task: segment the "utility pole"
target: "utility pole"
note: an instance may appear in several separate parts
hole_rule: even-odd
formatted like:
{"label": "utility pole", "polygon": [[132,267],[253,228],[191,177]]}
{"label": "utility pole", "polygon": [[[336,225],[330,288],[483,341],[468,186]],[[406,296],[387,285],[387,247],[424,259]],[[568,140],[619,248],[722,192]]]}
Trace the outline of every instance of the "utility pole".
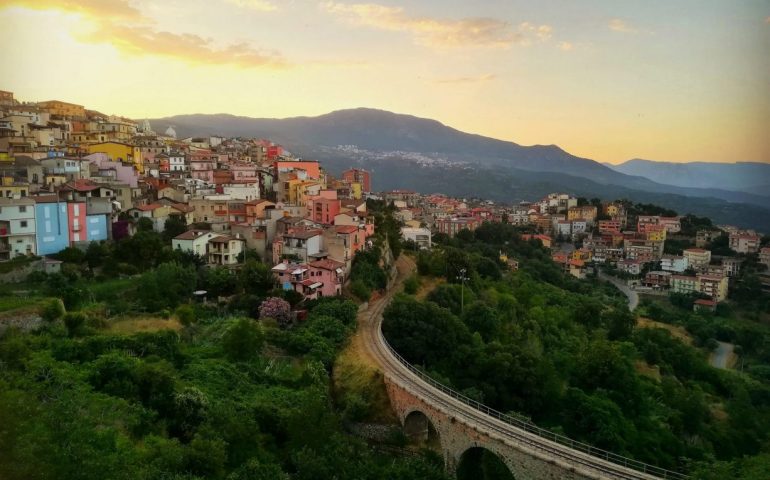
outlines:
{"label": "utility pole", "polygon": [[461,314],[463,313],[464,309],[464,282],[468,280],[469,280],[466,276],[467,271],[464,267],[459,270],[459,274],[456,278],[461,281]]}

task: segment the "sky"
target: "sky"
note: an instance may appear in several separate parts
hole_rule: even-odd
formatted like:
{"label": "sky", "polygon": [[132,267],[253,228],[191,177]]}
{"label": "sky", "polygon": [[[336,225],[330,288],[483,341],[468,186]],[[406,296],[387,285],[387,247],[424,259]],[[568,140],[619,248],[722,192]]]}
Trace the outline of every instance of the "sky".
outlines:
{"label": "sky", "polygon": [[226,113],[256,117],[313,116],[345,108],[370,107],[435,119],[455,128],[523,144],[556,144],[576,155],[614,164],[638,157],[666,161],[770,161],[770,0],[537,0],[393,0],[360,1],[253,0],[0,0],[0,89],[13,91],[17,99],[37,101],[56,99],[81,104],[104,113],[143,119],[190,113]]}

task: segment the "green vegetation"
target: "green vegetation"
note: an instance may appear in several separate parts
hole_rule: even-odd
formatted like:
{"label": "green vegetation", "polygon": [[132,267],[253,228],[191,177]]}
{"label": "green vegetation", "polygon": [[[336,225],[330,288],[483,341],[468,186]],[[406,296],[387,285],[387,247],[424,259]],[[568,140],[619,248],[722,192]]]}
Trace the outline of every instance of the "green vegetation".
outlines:
{"label": "green vegetation", "polygon": [[[725,472],[741,468],[741,457],[757,455],[770,447],[770,382],[767,377],[769,336],[766,327],[747,320],[717,334],[715,318],[674,308],[695,334],[696,346],[687,345],[663,329],[634,328],[635,317],[628,312],[623,298],[610,287],[590,278],[582,282],[565,276],[538,244],[521,240],[515,227],[498,224],[485,224],[474,232],[442,240],[434,252],[421,252],[416,260],[422,276],[441,276],[447,279],[422,301],[400,294],[385,311],[384,332],[392,346],[410,361],[466,395],[498,409],[527,416],[540,425],[613,452],[671,469],[694,470],[721,460]],[[747,375],[709,367],[706,350],[699,347],[709,338],[734,339],[741,344],[754,372]],[[507,272],[498,258],[501,251],[520,262],[519,272]],[[460,269],[465,269],[467,279],[463,289],[458,278]]]}
{"label": "green vegetation", "polygon": [[[261,325],[251,318],[217,315],[209,310],[182,306],[175,311],[187,326],[179,333],[173,330],[115,335],[102,328],[88,308],[62,314],[61,306],[46,305],[50,320],[35,332],[7,331],[0,339],[0,472],[3,479],[54,478],[83,479],[309,479],[328,478],[373,479],[445,479],[441,464],[419,458],[397,458],[379,453],[343,431],[344,420],[358,417],[353,405],[365,411],[368,407],[362,399],[346,401],[345,411],[336,410],[327,369],[355,326],[356,305],[340,299],[326,299],[308,304],[309,314],[304,324],[286,329]],[[188,276],[177,264],[167,264],[148,273],[162,278],[168,274]]]}

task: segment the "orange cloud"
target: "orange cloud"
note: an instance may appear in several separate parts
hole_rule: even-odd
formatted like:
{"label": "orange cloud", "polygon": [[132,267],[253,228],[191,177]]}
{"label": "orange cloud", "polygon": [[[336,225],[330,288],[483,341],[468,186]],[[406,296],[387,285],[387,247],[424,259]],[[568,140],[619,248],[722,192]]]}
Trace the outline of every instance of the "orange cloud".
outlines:
{"label": "orange cloud", "polygon": [[81,15],[93,23],[94,27],[93,31],[79,31],[74,34],[79,40],[90,43],[108,43],[122,52],[135,55],[160,55],[195,63],[230,65],[242,67],[282,67],[288,65],[278,52],[259,49],[245,43],[233,44],[217,47],[212,40],[194,34],[169,32],[158,30],[151,19],[145,16],[126,0],[0,0],[0,8],[12,6],[16,6],[38,10],[54,10]]}
{"label": "orange cloud", "polygon": [[627,33],[638,33],[638,29],[632,26],[624,20],[617,18],[615,18],[610,20],[608,25],[610,29],[616,32]]}
{"label": "orange cloud", "polygon": [[240,7],[253,10],[264,12],[270,12],[277,11],[278,9],[277,5],[269,1],[263,0],[224,0],[228,3]]}
{"label": "orange cloud", "polygon": [[507,22],[492,18],[468,18],[456,20],[439,19],[428,17],[411,16],[401,7],[393,7],[376,4],[345,4],[329,1],[321,4],[323,10],[338,16],[355,25],[364,26],[385,30],[408,32],[414,36],[416,43],[432,47],[508,47],[514,44],[528,44],[530,35],[542,40],[549,40],[553,28],[547,25],[536,26],[525,22],[516,28]]}
{"label": "orange cloud", "polygon": [[491,81],[496,79],[498,75],[492,74],[484,74],[486,75],[460,77],[444,78],[435,80],[434,83],[441,84],[464,84],[483,83]]}

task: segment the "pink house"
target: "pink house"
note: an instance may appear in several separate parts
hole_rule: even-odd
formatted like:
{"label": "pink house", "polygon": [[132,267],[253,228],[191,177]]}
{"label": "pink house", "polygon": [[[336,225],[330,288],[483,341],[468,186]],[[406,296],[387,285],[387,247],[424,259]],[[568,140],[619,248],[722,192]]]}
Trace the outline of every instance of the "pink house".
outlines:
{"label": "pink house", "polygon": [[341,205],[340,200],[324,198],[319,196],[309,198],[307,205],[308,209],[308,218],[315,222],[326,225],[330,225],[334,224],[334,218],[340,213]]}
{"label": "pink house", "polygon": [[342,286],[344,282],[344,275],[345,264],[329,259],[322,259],[309,263],[310,270],[309,273],[310,279],[321,282],[322,286],[317,289],[319,296],[338,296],[342,294]]}
{"label": "pink house", "polygon": [[68,216],[68,228],[70,245],[83,241],[87,241],[87,237],[86,228],[87,224],[86,219],[86,202],[67,202]]}

